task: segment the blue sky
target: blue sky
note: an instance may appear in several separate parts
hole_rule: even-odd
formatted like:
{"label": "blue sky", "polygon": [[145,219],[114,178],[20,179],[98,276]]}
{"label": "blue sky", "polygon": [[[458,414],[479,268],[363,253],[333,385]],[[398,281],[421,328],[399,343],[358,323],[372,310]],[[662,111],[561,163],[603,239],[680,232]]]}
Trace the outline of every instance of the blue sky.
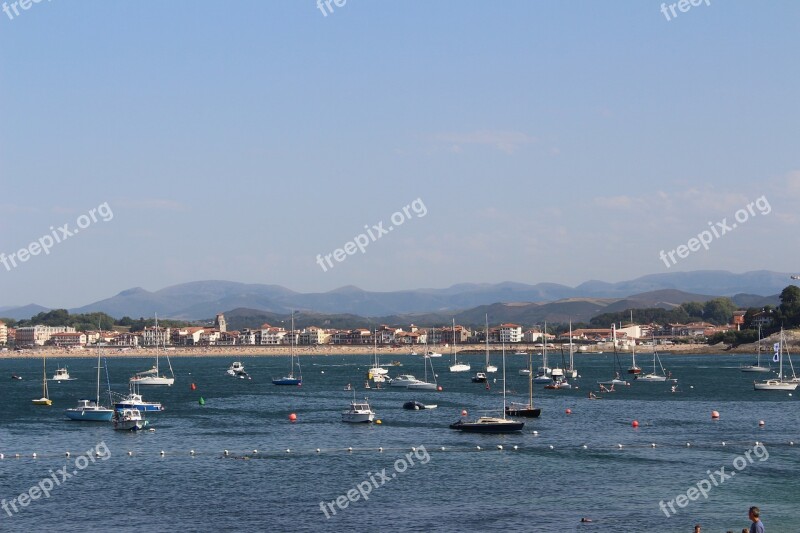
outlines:
{"label": "blue sky", "polygon": [[[711,0],[667,21],[656,1],[371,2],[350,0],[324,17],[313,0],[207,2],[203,0],[137,3],[51,0],[35,4],[12,19],[0,12],[0,253],[13,253],[102,204],[108,203],[114,219],[92,223],[77,234],[11,269],[0,266],[0,305],[79,306],[138,285],[152,291],[184,281],[211,279],[280,284],[302,292],[330,290],[350,283],[371,291],[444,286],[462,282],[555,282],[573,285],[589,279],[618,281],[652,273],[702,269],[797,271],[796,229],[800,186],[797,36],[800,5],[792,0],[765,2]],[[771,207],[667,268],[658,252],[672,250],[763,195]],[[420,198],[427,210],[324,272],[316,261],[395,213]]]}

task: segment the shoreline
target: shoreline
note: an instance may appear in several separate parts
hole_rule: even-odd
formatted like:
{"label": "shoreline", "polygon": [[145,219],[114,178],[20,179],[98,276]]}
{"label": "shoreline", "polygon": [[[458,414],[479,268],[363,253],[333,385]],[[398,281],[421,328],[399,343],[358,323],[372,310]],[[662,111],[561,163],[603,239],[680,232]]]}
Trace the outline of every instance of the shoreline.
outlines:
{"label": "shoreline", "polygon": [[[159,351],[159,355],[180,358],[194,358],[227,356],[258,357],[271,357],[288,356],[291,350],[289,346],[234,346],[177,347]],[[49,358],[93,358],[98,356],[95,348],[73,349],[45,347],[43,348],[0,352],[0,358],[8,359],[17,358],[41,358],[44,354]],[[659,354],[686,355],[723,354],[755,354],[755,347],[751,345],[744,345],[731,349],[719,345],[711,346],[704,344],[685,344],[681,345],[658,346]],[[313,347],[305,346],[295,347],[295,356],[330,355],[371,355],[374,348],[370,345],[326,345]],[[104,347],[101,353],[103,357],[114,358],[132,358],[155,357],[156,348],[121,349]],[[379,356],[410,356],[412,351],[416,351],[419,357],[424,351],[424,347],[388,347],[384,346],[377,349]],[[460,345],[457,354],[462,355],[476,355],[485,353],[485,345]],[[526,346],[515,346],[506,348],[506,354],[510,357],[521,357],[513,352],[521,349],[531,353]],[[574,352],[576,357],[599,354],[600,350]],[[652,347],[644,346],[637,349],[637,354],[652,354]],[[437,347],[443,358],[450,358],[449,348]],[[498,347],[492,346],[490,351],[494,355],[502,350]],[[619,355],[629,355],[631,350],[618,350]],[[560,348],[556,348],[548,353],[560,355]],[[613,350],[603,349],[602,354],[611,354]],[[532,352],[534,356],[540,353],[538,349]]]}

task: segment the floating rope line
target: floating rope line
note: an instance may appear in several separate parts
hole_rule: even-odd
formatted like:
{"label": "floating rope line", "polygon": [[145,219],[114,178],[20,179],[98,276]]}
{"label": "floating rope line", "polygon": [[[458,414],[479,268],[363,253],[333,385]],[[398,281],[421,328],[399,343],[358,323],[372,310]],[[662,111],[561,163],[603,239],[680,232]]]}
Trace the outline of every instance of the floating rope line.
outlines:
{"label": "floating rope line", "polygon": [[[771,442],[747,440],[743,441],[660,443],[633,443],[564,445],[542,444],[530,445],[488,444],[469,446],[429,446],[424,449],[430,453],[463,453],[493,451],[529,452],[552,451],[607,451],[637,449],[693,449],[706,451],[730,448],[749,447],[761,445],[770,448],[782,448],[791,449],[800,448],[800,441]],[[194,457],[210,457],[236,459],[262,459],[291,456],[307,456],[345,454],[383,453],[417,451],[417,447],[342,447],[306,449],[293,449],[287,448],[262,451],[256,448],[246,451],[235,452],[225,449],[220,451],[196,450],[127,451],[122,455],[133,458],[156,456],[163,458]],[[67,451],[63,453],[0,453],[0,460],[25,459],[41,460],[59,458],[68,459],[75,456],[75,452]],[[96,451],[94,457],[102,457]],[[80,451],[77,455],[86,454]]]}

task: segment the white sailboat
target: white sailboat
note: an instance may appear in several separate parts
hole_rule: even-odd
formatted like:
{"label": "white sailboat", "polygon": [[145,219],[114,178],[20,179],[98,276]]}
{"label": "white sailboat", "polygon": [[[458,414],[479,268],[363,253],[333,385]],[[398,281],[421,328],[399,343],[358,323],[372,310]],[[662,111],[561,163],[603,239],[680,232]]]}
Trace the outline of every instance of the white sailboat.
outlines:
{"label": "white sailboat", "polygon": [[740,367],[740,372],[757,372],[762,373],[771,371],[771,368],[768,366],[762,366],[760,363],[760,354],[762,350],[761,325],[759,325],[758,332],[757,357],[757,361],[755,365],[744,365]]}
{"label": "white sailboat", "polygon": [[612,379],[604,381],[598,381],[598,384],[603,386],[608,385],[629,385],[629,383],[621,378],[621,366],[617,351],[617,342],[615,325],[612,323],[612,338],[614,349],[614,361],[615,375]]}
{"label": "white sailboat", "polygon": [[377,330],[374,331],[373,338],[373,348],[374,366],[368,370],[368,378],[372,380],[377,383],[385,381],[385,377],[388,373],[388,369],[382,368],[379,364],[379,360],[377,352]]}
{"label": "white sailboat", "polygon": [[130,383],[134,383],[138,385],[165,385],[169,386],[173,385],[175,380],[174,375],[168,355],[166,356],[171,377],[160,374],[159,365],[159,358],[160,344],[158,341],[158,322],[156,313],[155,318],[156,349],[155,366],[149,370],[138,373],[129,379]]}
{"label": "white sailboat", "polygon": [[296,334],[294,326],[294,319],[295,311],[292,309],[291,318],[291,334],[290,357],[290,372],[285,376],[277,379],[273,379],[272,384],[280,386],[302,386],[302,372],[300,368],[299,357],[297,362],[298,370],[298,375],[295,377],[294,368],[294,361],[295,355],[294,351]]}
{"label": "white sailboat", "polygon": [[456,342],[455,329],[454,318],[453,320],[452,328],[453,336],[453,340],[451,348],[452,351],[453,363],[449,368],[451,372],[466,372],[470,371],[471,367],[468,363],[458,363],[457,358]]}
{"label": "white sailboat", "polygon": [[571,319],[569,322],[569,363],[565,371],[565,377],[575,379],[579,377],[578,372],[574,365],[574,352]]}
{"label": "white sailboat", "polygon": [[97,365],[96,397],[95,401],[84,399],[79,399],[77,407],[71,408],[65,410],[65,415],[72,420],[79,421],[90,421],[92,422],[111,421],[114,413],[113,409],[107,408],[101,405],[99,401],[100,383],[100,347],[98,343],[97,352],[98,352]]}
{"label": "white sailboat", "polygon": [[[658,356],[655,343],[655,339],[653,339],[653,369],[652,373],[644,374],[638,374],[633,378],[638,382],[665,382],[669,380],[674,383],[676,383],[678,379],[672,379],[666,373],[660,359]],[[660,375],[657,371],[656,364],[657,363],[661,370]]]}
{"label": "white sailboat", "polygon": [[[425,370],[424,381],[419,381],[416,383],[409,384],[407,388],[410,390],[423,390],[434,391],[438,390],[438,385],[436,379],[436,375],[434,370],[432,361],[430,357],[425,357]],[[428,375],[427,368],[429,363],[430,365],[433,382],[428,382]]]}
{"label": "white sailboat", "polygon": [[485,355],[485,365],[484,369],[485,373],[494,373],[498,370],[496,366],[490,364],[489,355],[489,346],[488,339],[489,335],[488,322],[488,314],[486,314],[485,317],[486,348]]}
{"label": "white sailboat", "polygon": [[[793,367],[786,343],[783,328],[780,332],[779,342],[774,344],[775,352],[775,357],[773,361],[777,361],[779,365],[778,375],[777,379],[770,379],[759,382],[754,380],[754,390],[795,391],[800,383],[800,379],[794,373]],[[792,379],[786,379],[783,374],[783,360],[784,348],[792,371]]]}
{"label": "white sailboat", "polygon": [[49,397],[49,393],[46,374],[46,352],[43,352],[43,394],[41,398],[37,399],[33,399],[32,402],[35,406],[36,405],[52,406],[52,401]]}
{"label": "white sailboat", "polygon": [[537,384],[548,384],[552,383],[552,369],[548,367],[547,345],[546,332],[546,321],[544,324],[544,330],[542,334],[543,343],[543,350],[542,354],[543,360],[543,366],[537,370],[537,375],[533,378],[533,382]]}

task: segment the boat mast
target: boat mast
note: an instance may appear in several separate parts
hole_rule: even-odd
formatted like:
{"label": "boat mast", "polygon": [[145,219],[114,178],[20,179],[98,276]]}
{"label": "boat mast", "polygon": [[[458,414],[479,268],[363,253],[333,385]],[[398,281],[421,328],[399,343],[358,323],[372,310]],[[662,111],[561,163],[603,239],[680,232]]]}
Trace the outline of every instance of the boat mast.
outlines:
{"label": "boat mast", "polygon": [[294,377],[294,348],[295,336],[294,319],[294,315],[295,311],[292,308],[291,315],[291,335],[290,358],[290,370],[289,377],[292,378]]}
{"label": "boat mast", "polygon": [[547,350],[546,326],[546,320],[544,323],[544,328],[542,336],[543,342],[543,365],[545,374],[547,374],[548,369]]}
{"label": "boat mast", "polygon": [[100,344],[98,338],[97,351],[98,356],[97,361],[97,379],[96,400],[96,405],[99,409],[99,401],[100,367]]}
{"label": "boat mast", "polygon": [[569,321],[569,367],[570,371],[574,371],[574,359],[573,344],[572,331],[571,318]]}
{"label": "boat mast", "polygon": [[455,349],[455,330],[454,317],[452,320],[452,339],[451,348],[453,355],[453,366],[457,365],[457,353]]}
{"label": "boat mast", "polygon": [[156,362],[155,366],[156,372],[156,376],[158,376],[159,364],[159,349],[160,345],[159,340],[159,335],[158,324],[157,313],[155,313],[155,318],[154,333],[156,341]]}
{"label": "boat mast", "polygon": [[502,344],[502,351],[503,373],[503,411],[502,411],[504,421],[506,418],[506,376],[505,353],[505,344],[503,339]]}
{"label": "boat mast", "polygon": [[485,316],[485,359],[486,361],[485,366],[485,370],[489,371],[488,370],[489,362],[489,343],[488,322],[488,312]]}

